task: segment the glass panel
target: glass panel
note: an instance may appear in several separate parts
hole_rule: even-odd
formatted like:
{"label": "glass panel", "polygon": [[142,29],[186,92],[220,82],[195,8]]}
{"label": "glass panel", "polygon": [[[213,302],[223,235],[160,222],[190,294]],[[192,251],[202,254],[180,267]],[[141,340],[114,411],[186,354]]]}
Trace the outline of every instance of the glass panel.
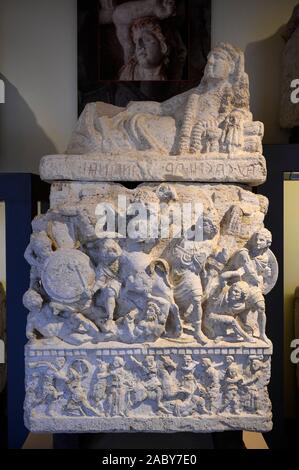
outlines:
{"label": "glass panel", "polygon": [[5,288],[6,282],[6,262],[5,241],[5,204],[2,202],[0,202],[0,283],[2,283]]}
{"label": "glass panel", "polygon": [[[285,177],[284,186],[284,313],[285,349],[284,358],[285,408],[286,418],[295,418],[298,410],[298,403],[296,381],[296,366],[292,361],[291,352],[295,357],[295,352],[296,347],[293,342],[295,338],[299,338],[299,253],[299,210],[298,206],[299,196],[299,172],[292,172],[289,177]],[[299,364],[297,366],[299,375]],[[298,352],[296,356],[299,356]]]}
{"label": "glass panel", "polygon": [[2,429],[0,439],[1,440],[0,445],[5,445],[5,435],[3,430],[6,428],[6,395],[5,391],[6,381],[5,348],[6,338],[6,305],[5,298],[6,276],[6,257],[5,234],[5,204],[0,201],[0,425]]}

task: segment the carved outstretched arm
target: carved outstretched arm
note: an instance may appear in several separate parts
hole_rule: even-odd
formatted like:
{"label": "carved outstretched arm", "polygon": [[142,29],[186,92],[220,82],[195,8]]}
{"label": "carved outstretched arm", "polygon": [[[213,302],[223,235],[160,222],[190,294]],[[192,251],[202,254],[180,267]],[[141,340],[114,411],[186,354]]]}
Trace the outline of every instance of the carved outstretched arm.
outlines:
{"label": "carved outstretched arm", "polygon": [[30,313],[27,318],[26,331],[26,335],[27,339],[31,340],[36,338],[36,336],[34,333],[35,327],[34,314]]}
{"label": "carved outstretched arm", "polygon": [[38,264],[38,260],[32,247],[31,244],[29,244],[25,251],[24,256],[24,257],[28,263],[29,264],[32,266],[36,266]]}
{"label": "carved outstretched arm", "polygon": [[261,373],[260,371],[258,372],[252,377],[243,382],[243,384],[242,385],[246,387],[247,386],[249,386],[255,383],[260,379]]}
{"label": "carved outstretched arm", "polygon": [[143,362],[138,361],[134,356],[130,356],[130,358],[134,364],[136,364],[143,372],[147,372],[147,371],[146,367],[141,363]]}
{"label": "carved outstretched arm", "polygon": [[243,382],[243,378],[239,376],[235,377],[232,377],[234,378],[228,377],[226,377],[225,380],[228,384],[241,384]]}
{"label": "carved outstretched arm", "polygon": [[54,374],[55,378],[59,379],[66,380],[66,375],[60,371],[55,368],[55,366],[54,366],[48,362],[46,362],[40,361],[42,362],[33,363],[29,364],[30,368],[34,368],[33,369],[45,366],[49,369],[54,372]]}
{"label": "carved outstretched arm", "polygon": [[51,308],[54,315],[59,315],[62,311],[75,312],[75,309],[72,307],[68,305],[59,303],[57,302],[50,302],[49,307]]}

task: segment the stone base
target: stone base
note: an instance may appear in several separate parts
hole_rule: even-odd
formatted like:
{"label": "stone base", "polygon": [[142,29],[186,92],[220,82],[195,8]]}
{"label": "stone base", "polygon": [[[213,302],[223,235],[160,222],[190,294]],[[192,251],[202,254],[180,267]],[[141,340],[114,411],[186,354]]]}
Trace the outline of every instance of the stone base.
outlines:
{"label": "stone base", "polygon": [[131,432],[160,433],[174,433],[181,432],[204,433],[240,430],[255,432],[267,432],[271,431],[273,426],[271,418],[248,415],[240,417],[228,416],[192,418],[170,418],[166,417],[160,418],[156,417],[146,418],[122,418],[118,417],[110,418],[87,417],[69,418],[67,420],[62,417],[29,418],[25,423],[27,427],[31,432],[38,433],[111,433],[127,433]]}
{"label": "stone base", "polygon": [[215,154],[198,156],[183,155],[179,156],[168,156],[147,154],[145,153],[137,156],[123,155],[117,162],[114,156],[105,155],[105,159],[100,160],[98,154],[80,155],[52,155],[43,157],[40,166],[40,174],[42,179],[49,182],[66,180],[75,181],[92,181],[96,182],[105,181],[181,181],[220,182],[241,183],[256,186],[264,183],[266,179],[266,163],[264,157],[259,154],[239,154],[231,156]]}
{"label": "stone base", "polygon": [[[212,432],[228,430],[243,430],[265,432],[272,430],[272,414],[266,386],[270,377],[270,357],[272,349],[263,343],[252,345],[212,345],[200,346],[192,344],[179,346],[165,340],[160,340],[160,345],[127,345],[120,343],[107,343],[101,346],[75,347],[62,343],[49,344],[41,339],[44,344],[29,344],[26,349],[26,385],[25,422],[28,429],[33,432],[71,433],[124,432]],[[261,366],[252,371],[253,361]]]}

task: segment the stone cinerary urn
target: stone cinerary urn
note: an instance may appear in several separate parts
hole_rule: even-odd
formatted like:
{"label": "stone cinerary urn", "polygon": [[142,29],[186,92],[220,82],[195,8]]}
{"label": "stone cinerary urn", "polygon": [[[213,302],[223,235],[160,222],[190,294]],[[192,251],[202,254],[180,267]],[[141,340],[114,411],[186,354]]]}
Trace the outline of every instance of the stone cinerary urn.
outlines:
{"label": "stone cinerary urn", "polygon": [[266,176],[266,166],[262,151],[263,124],[253,121],[249,108],[249,90],[242,52],[228,44],[220,44],[210,53],[203,80],[198,87],[164,102],[132,102],[124,109],[98,102],[87,105],[81,116],[65,155],[45,156],[41,163],[41,178],[52,183],[49,211],[33,220],[33,232],[25,256],[31,266],[30,289],[24,294],[24,303],[29,311],[27,329],[25,418],[27,427],[34,432],[206,432],[230,430],[270,431],[272,426],[271,404],[266,390],[269,381],[272,345],[265,332],[266,317],[264,296],[275,286],[278,272],[277,262],[271,250],[271,233],[263,226],[268,207],[268,199],[252,192],[252,187],[264,183]]}

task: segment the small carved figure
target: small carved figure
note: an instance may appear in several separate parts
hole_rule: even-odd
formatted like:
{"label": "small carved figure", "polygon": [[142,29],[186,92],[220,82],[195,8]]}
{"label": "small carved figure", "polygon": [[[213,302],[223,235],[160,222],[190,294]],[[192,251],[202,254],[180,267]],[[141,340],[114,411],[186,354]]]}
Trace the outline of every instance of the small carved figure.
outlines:
{"label": "small carved figure", "polygon": [[71,363],[67,371],[66,377],[66,382],[68,389],[69,393],[69,397],[67,402],[63,409],[64,413],[71,416],[93,416],[99,414],[97,410],[89,403],[88,399],[88,395],[86,387],[82,384],[83,380],[88,376],[90,372],[88,363],[83,360],[76,360]]}
{"label": "small carved figure", "polygon": [[115,334],[117,339],[124,342],[128,343],[132,343],[140,341],[143,341],[143,335],[142,337],[143,332],[136,327],[135,322],[139,312],[137,308],[131,311],[124,316],[118,319],[116,322],[117,329]]}
{"label": "small carved figure", "polygon": [[[230,273],[231,277],[235,276],[252,286],[257,287],[265,294],[269,292],[275,284],[277,279],[278,271],[277,263],[273,254],[270,248],[272,241],[272,235],[270,231],[263,227],[261,230],[253,234],[246,247],[243,248],[235,253],[227,265],[226,271]],[[225,276],[230,276],[227,272]]]}
{"label": "small carved figure", "polygon": [[41,231],[32,233],[29,244],[25,252],[24,256],[26,260],[31,266],[30,277],[30,287],[40,291],[40,283],[42,270],[46,261],[53,252],[53,243],[45,231]]}
{"label": "small carved figure", "polygon": [[[38,398],[38,392],[41,375],[37,372],[39,371],[35,371],[30,374],[30,379],[27,384],[26,391],[26,393],[24,405],[31,413],[33,416],[35,413],[35,407],[40,404],[40,402]],[[49,410],[46,411],[49,413]]]}
{"label": "small carved figure", "polygon": [[104,308],[106,319],[106,323],[101,325],[104,332],[109,332],[113,327],[114,314],[116,307],[116,301],[119,295],[121,283],[118,277],[119,265],[119,259],[121,255],[121,248],[115,240],[111,239],[105,239],[100,246],[98,258],[98,264],[96,270],[96,280],[92,291],[95,292],[95,300],[96,306]]}
{"label": "small carved figure", "polygon": [[154,401],[156,408],[156,412],[167,413],[168,415],[169,411],[162,405],[163,393],[161,383],[158,377],[158,371],[157,364],[155,360],[154,356],[146,356],[143,362],[138,361],[134,356],[131,356],[131,359],[134,364],[138,366],[139,369],[143,376],[143,380],[142,383],[138,383],[134,391],[133,397],[133,401],[135,405],[143,402],[148,399]]}
{"label": "small carved figure", "polygon": [[164,316],[161,315],[161,311],[158,305],[153,302],[149,302],[147,306],[144,318],[138,323],[135,329],[134,334],[136,335],[136,339],[141,337],[143,341],[154,341],[158,338],[162,336],[165,331],[165,324],[166,322]]}
{"label": "small carved figure", "polygon": [[[229,340],[255,342],[256,340],[253,336],[254,332],[252,328],[247,322],[248,313],[254,312],[258,314],[258,321],[261,326],[265,312],[265,304],[263,295],[259,290],[251,289],[245,281],[240,281],[228,286],[227,284],[223,289],[217,290],[214,293],[208,300],[206,304],[204,319],[204,328],[209,338],[219,341],[223,340]],[[268,341],[262,329],[260,337],[263,341]]]}
{"label": "small carved figure", "polygon": [[242,375],[241,375],[239,367],[235,361],[234,356],[227,356],[226,361],[227,366],[223,380],[223,401],[222,406],[220,412],[226,412],[237,415],[241,413],[240,394],[241,386],[244,380]]}
{"label": "small carved figure", "polygon": [[206,399],[207,391],[197,380],[195,376],[195,370],[198,365],[197,361],[194,361],[191,355],[185,355],[183,358],[183,362],[179,372],[180,377],[179,384],[179,391],[185,395],[182,400],[178,399],[174,402],[174,412],[176,416],[180,416],[182,417],[198,413],[210,414],[206,407]]}
{"label": "small carved figure", "polygon": [[120,416],[124,417],[128,414],[131,403],[130,394],[133,385],[132,378],[131,374],[125,369],[125,361],[121,356],[116,356],[110,366],[109,371],[109,378],[107,388],[108,406],[109,412],[107,413],[111,416]]}
{"label": "small carved figure", "polygon": [[107,398],[107,380],[110,375],[108,363],[100,359],[97,363],[97,368],[94,375],[94,382],[91,393],[91,397],[94,403],[96,408],[100,413],[104,413],[104,403]]}
{"label": "small carved figure", "polygon": [[154,341],[163,335],[171,337],[179,337],[182,332],[182,326],[178,307],[175,302],[173,295],[173,289],[169,279],[169,264],[163,259],[156,259],[151,262],[149,258],[149,265],[145,267],[145,271],[129,275],[125,281],[125,285],[121,293],[119,302],[123,317],[116,321],[120,328],[120,336],[126,342],[125,334],[129,342],[138,341]]}
{"label": "small carved figure", "polygon": [[221,373],[218,368],[221,364],[215,365],[210,358],[206,357],[202,359],[203,373],[201,377],[202,382],[208,392],[206,397],[207,407],[212,414],[216,413],[220,405],[221,391],[220,381],[221,377]]}
{"label": "small carved figure", "polygon": [[223,129],[221,138],[220,142],[223,146],[224,150],[228,152],[228,153],[232,153],[237,150],[244,147],[244,114],[239,111],[232,111],[226,118],[223,125]]}
{"label": "small carved figure", "polygon": [[[179,389],[175,375],[178,367],[178,363],[174,361],[168,356],[161,356],[158,362],[158,375],[161,382],[162,389],[163,393],[163,398],[166,400],[170,400],[181,397],[182,393],[180,393]],[[183,393],[183,398],[185,396]]]}
{"label": "small carved figure", "polygon": [[26,334],[28,339],[35,340],[39,335],[45,339],[57,338],[70,344],[78,345],[90,342],[97,343],[101,338],[99,331],[95,324],[81,314],[75,306],[59,304],[54,302],[44,303],[42,297],[35,290],[31,289],[24,294],[23,301],[26,308],[30,311],[27,318]]}
{"label": "small carved figure", "polygon": [[256,413],[261,415],[266,413],[271,406],[267,397],[266,390],[266,386],[268,385],[270,378],[270,373],[268,361],[266,363],[262,360],[257,357],[251,357],[250,360],[249,374],[249,378],[245,379],[242,385],[244,390],[245,399],[248,398],[250,403],[249,406],[251,412]]}
{"label": "small carved figure", "polygon": [[[39,405],[45,405],[45,414],[50,417],[56,415],[57,404],[63,396],[63,391],[58,389],[58,380],[65,381],[65,375],[62,370],[65,364],[65,358],[60,358],[55,361],[54,365],[48,362],[37,362],[29,364],[31,369],[35,369],[34,376],[34,381],[31,385],[30,393],[28,399],[35,402],[31,405],[34,408]],[[39,381],[35,380],[38,375]]]}

